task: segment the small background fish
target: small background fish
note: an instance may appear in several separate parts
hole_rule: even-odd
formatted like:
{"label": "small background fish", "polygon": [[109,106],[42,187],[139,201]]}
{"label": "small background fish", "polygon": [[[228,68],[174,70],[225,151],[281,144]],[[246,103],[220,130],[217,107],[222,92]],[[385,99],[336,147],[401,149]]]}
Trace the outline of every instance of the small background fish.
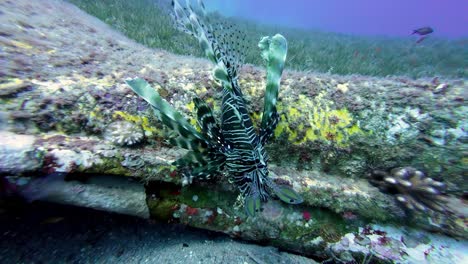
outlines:
{"label": "small background fish", "polygon": [[417,34],[422,36],[427,35],[431,33],[433,33],[434,30],[430,27],[423,27],[413,30],[412,36],[413,34]]}

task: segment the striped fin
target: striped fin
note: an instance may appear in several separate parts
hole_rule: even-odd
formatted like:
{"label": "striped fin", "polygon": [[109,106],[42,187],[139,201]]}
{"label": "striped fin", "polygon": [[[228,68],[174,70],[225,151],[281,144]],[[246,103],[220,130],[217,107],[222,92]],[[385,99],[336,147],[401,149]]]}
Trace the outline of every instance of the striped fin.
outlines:
{"label": "striped fin", "polygon": [[203,135],[190,125],[188,121],[165,100],[159,95],[157,91],[153,88],[143,79],[139,78],[127,79],[126,82],[132,89],[132,90],[149,103],[160,118],[163,123],[171,129],[178,133],[179,136],[175,142],[177,146],[185,146],[189,149],[196,149],[201,148],[208,143],[207,142]]}
{"label": "striped fin", "polygon": [[223,88],[233,91],[240,95],[240,90],[237,84],[238,72],[240,67],[243,63],[245,55],[243,52],[247,49],[244,45],[245,36],[239,30],[235,30],[231,24],[231,26],[221,23],[217,23],[215,27],[206,22],[208,18],[205,11],[203,2],[199,0],[195,9],[191,6],[188,0],[184,6],[175,0],[172,3],[174,11],[174,17],[179,29],[197,38],[200,46],[204,52],[206,57],[216,65],[212,75],[222,84]]}
{"label": "striped fin", "polygon": [[276,105],[282,72],[283,71],[287,53],[287,40],[281,35],[277,34],[272,37],[263,37],[258,45],[262,51],[262,55],[267,67],[267,80],[265,97],[264,102],[264,108],[260,132],[260,137],[262,144],[265,144],[268,139],[273,133],[278,123],[279,117],[277,112]]}
{"label": "striped fin", "polygon": [[190,151],[183,157],[173,163],[173,164],[179,168],[188,168],[189,172],[186,173],[189,175],[199,179],[210,179],[214,175],[218,174],[222,169],[225,163],[225,158],[219,155],[215,157],[210,158],[207,154]]}
{"label": "striped fin", "polygon": [[197,28],[193,28],[192,22],[190,18],[190,12],[189,8],[185,7],[184,7],[177,1],[172,1],[173,11],[172,15],[178,30],[182,31],[195,37],[197,37]]}
{"label": "striped fin", "polygon": [[200,166],[192,168],[191,175],[196,178],[201,179],[205,179],[207,180],[211,178],[215,175],[219,174],[220,170],[221,171],[224,164],[219,160],[214,160],[203,166]]}
{"label": "striped fin", "polygon": [[195,164],[204,165],[208,164],[208,162],[205,155],[202,154],[198,152],[190,151],[189,151],[182,157],[174,162],[173,165],[177,166],[178,167],[187,167],[192,166]]}
{"label": "striped fin", "polygon": [[194,140],[187,140],[187,138],[186,137],[178,136],[179,137],[175,137],[169,138],[169,142],[174,146],[200,153],[203,152],[207,151],[206,146],[208,145],[205,143],[201,143],[200,145],[200,141]]}
{"label": "striped fin", "polygon": [[260,211],[261,207],[261,203],[267,201],[269,196],[268,191],[266,188],[267,186],[263,183],[269,181],[267,177],[264,173],[267,172],[266,167],[264,170],[260,170],[256,169],[251,172],[245,174],[244,178],[245,179],[238,183],[242,183],[239,187],[243,196],[244,194],[244,205],[248,215],[253,216]]}
{"label": "striped fin", "polygon": [[[197,115],[198,123],[201,128],[203,134],[209,139],[213,142],[217,142],[222,140],[222,136],[220,132],[220,128],[213,114],[211,109],[202,99],[198,98],[193,99],[197,111]],[[220,144],[223,142],[219,142]]]}
{"label": "striped fin", "polygon": [[[245,51],[247,48],[244,43],[245,43],[246,35],[239,30],[235,29],[233,25],[230,25],[226,23],[217,23],[213,29],[214,31],[214,36],[216,37],[219,47],[216,48],[219,50],[219,58],[223,63],[226,67],[228,74],[233,81],[237,82],[237,79],[240,67],[243,65],[245,56]],[[237,89],[237,86],[232,88]]]}

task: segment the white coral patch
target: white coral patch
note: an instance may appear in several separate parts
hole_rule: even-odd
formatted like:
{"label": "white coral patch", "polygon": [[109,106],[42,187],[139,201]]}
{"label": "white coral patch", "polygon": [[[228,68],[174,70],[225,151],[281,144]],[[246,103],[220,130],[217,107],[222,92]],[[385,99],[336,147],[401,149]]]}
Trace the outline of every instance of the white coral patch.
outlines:
{"label": "white coral patch", "polygon": [[103,162],[99,159],[98,159],[89,151],[82,150],[78,153],[74,151],[70,150],[64,150],[54,149],[48,153],[52,155],[56,158],[55,162],[59,167],[54,168],[58,172],[68,172],[72,170],[74,166],[81,166],[84,168],[90,168],[94,164]]}
{"label": "white coral patch", "polygon": [[121,146],[130,146],[139,143],[143,140],[144,136],[143,129],[139,125],[126,121],[117,121],[110,124],[106,129],[104,135],[105,139],[114,143]]}

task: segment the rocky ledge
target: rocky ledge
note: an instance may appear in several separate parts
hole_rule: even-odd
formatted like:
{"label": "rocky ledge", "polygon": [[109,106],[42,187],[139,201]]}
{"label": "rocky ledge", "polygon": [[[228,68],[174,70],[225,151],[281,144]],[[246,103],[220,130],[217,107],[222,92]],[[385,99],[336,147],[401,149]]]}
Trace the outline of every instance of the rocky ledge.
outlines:
{"label": "rocky ledge", "polygon": [[[20,195],[30,201],[41,199],[179,223],[226,233],[232,236],[271,245],[321,259],[333,258],[343,261],[377,259],[384,261],[416,261],[449,257],[456,262],[465,259],[467,231],[466,221],[467,113],[467,81],[436,78],[414,80],[404,77],[377,78],[360,76],[340,76],[286,71],[283,76],[278,108],[281,114],[281,120],[269,149],[271,176],[275,182],[291,186],[304,197],[304,204],[292,207],[275,201],[268,202],[256,217],[248,217],[236,205],[237,190],[220,174],[209,182],[193,182],[188,186],[170,163],[185,153],[165,142],[166,131],[153,115],[151,109],[124,84],[124,79],[137,76],[145,79],[155,86],[161,95],[194,122],[192,98],[196,95],[206,100],[218,113],[221,94],[211,75],[212,65],[205,60],[171,54],[161,50],[149,49],[126,38],[103,23],[65,2],[54,0],[35,2],[19,0],[0,2],[0,63],[0,174],[2,178],[2,198],[6,203],[11,195]],[[264,90],[264,70],[247,64],[242,70],[240,81],[254,121],[259,123]],[[447,237],[429,234],[426,230],[460,238],[459,242]],[[431,201],[442,201],[435,210]]]}

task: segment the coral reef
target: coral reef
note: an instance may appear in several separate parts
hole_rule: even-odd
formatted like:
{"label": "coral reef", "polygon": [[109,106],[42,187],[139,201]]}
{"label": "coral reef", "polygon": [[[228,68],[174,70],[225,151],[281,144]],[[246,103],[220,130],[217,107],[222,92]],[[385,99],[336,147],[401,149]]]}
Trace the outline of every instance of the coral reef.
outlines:
{"label": "coral reef", "polygon": [[143,129],[139,126],[133,123],[125,121],[117,121],[110,124],[106,129],[104,133],[104,138],[118,145],[125,146],[130,146],[141,142],[144,138]]}
{"label": "coral reef", "polygon": [[462,252],[466,250],[463,245],[467,242],[453,240],[434,234],[421,232],[417,230],[406,228],[397,228],[389,226],[373,225],[369,225],[359,228],[358,232],[345,234],[339,242],[329,244],[328,251],[331,256],[330,260],[334,263],[435,263],[462,263],[466,262],[466,254]]}
{"label": "coral reef", "polygon": [[300,94],[294,106],[285,107],[282,103],[279,107],[280,111],[284,112],[275,131],[275,137],[280,137],[283,133],[287,133],[289,141],[295,144],[300,144],[317,141],[327,144],[335,145],[339,147],[343,147],[348,146],[350,142],[349,138],[353,135],[364,133],[355,121],[351,113],[345,108],[338,109],[334,106],[332,101],[326,98],[326,92],[321,92],[312,99]]}
{"label": "coral reef", "polygon": [[394,193],[397,200],[403,204],[410,210],[418,210],[424,212],[431,210],[442,213],[447,213],[450,211],[446,204],[447,202],[447,198],[443,192],[446,184],[426,176],[423,172],[411,167],[401,167],[399,168],[394,168],[389,172],[378,170],[372,171],[370,181],[387,192]]}

